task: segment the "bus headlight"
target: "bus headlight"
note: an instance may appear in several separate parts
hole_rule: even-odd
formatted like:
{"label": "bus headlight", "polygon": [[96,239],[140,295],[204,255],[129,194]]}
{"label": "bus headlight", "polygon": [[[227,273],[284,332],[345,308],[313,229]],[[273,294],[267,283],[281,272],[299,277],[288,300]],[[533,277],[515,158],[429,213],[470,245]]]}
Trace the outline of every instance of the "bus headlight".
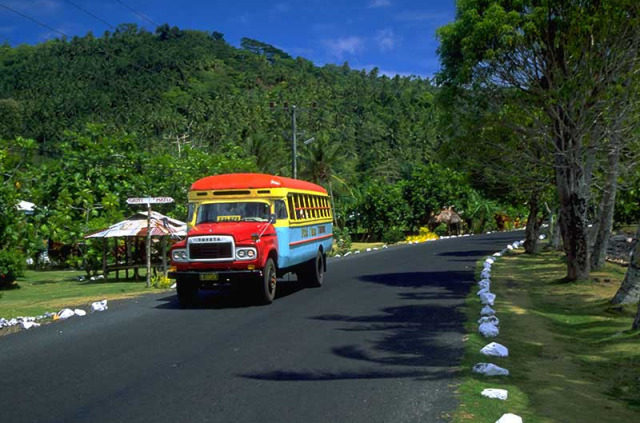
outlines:
{"label": "bus headlight", "polygon": [[187,253],[187,249],[174,249],[171,254],[172,260],[176,262],[184,262],[188,261]]}
{"label": "bus headlight", "polygon": [[257,256],[257,252],[255,248],[247,247],[238,247],[240,248],[236,248],[236,259],[239,260],[254,260]]}

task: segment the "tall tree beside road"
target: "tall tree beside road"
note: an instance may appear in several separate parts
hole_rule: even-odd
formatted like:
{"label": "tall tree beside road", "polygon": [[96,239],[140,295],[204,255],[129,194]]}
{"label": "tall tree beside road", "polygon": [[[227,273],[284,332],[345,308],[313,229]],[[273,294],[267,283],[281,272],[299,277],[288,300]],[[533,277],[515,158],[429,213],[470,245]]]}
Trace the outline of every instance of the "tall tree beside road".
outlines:
{"label": "tall tree beside road", "polygon": [[605,157],[602,173],[602,191],[599,206],[595,238],[591,254],[591,270],[603,268],[605,262],[606,252],[613,226],[616,201],[620,177],[627,179],[640,157],[640,145],[638,141],[638,130],[640,123],[638,119],[639,106],[638,97],[640,85],[634,74],[632,78],[620,88],[624,90],[618,101],[612,103],[611,107],[603,112],[603,119],[607,124],[603,126],[605,147],[603,152]]}
{"label": "tall tree beside road", "polygon": [[[591,193],[592,170],[602,139],[593,128],[601,119],[601,114],[616,98],[616,91],[635,69],[640,45],[640,5],[634,0],[589,0],[577,2],[555,0],[514,2],[509,0],[467,0],[458,2],[456,20],[438,31],[441,42],[439,53],[443,66],[440,78],[444,84],[461,88],[482,87],[498,93],[510,88],[521,94],[513,100],[524,110],[530,111],[535,120],[531,126],[521,128],[524,132],[545,133],[546,147],[553,160],[560,213],[560,223],[564,249],[567,259],[567,280],[587,279],[590,271],[590,251],[588,239],[588,209]],[[538,142],[535,135],[530,142]]]}
{"label": "tall tree beside road", "polygon": [[636,235],[636,240],[635,245],[627,272],[621,285],[611,302],[613,304],[627,304],[637,302],[640,300],[640,224]]}

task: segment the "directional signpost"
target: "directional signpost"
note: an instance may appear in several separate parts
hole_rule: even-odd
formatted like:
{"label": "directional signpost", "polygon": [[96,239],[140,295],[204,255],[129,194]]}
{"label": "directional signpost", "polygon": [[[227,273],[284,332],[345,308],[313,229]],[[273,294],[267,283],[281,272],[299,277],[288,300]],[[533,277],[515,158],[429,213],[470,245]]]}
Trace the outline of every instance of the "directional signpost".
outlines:
{"label": "directional signpost", "polygon": [[174,202],[173,198],[169,197],[133,197],[126,200],[127,204],[132,205],[147,205],[147,238],[146,242],[147,264],[146,286],[150,288],[151,282],[151,234],[150,222],[151,214],[151,204],[166,204]]}

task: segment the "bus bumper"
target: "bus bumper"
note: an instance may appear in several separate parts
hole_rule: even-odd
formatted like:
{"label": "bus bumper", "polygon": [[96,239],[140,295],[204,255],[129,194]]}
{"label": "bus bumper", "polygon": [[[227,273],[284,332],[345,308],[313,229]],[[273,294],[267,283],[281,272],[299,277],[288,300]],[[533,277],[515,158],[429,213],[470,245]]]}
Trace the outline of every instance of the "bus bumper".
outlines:
{"label": "bus bumper", "polygon": [[262,270],[238,270],[236,271],[174,271],[167,274],[168,278],[187,282],[188,283],[198,283],[208,285],[212,285],[229,283],[237,280],[254,279],[262,277]]}

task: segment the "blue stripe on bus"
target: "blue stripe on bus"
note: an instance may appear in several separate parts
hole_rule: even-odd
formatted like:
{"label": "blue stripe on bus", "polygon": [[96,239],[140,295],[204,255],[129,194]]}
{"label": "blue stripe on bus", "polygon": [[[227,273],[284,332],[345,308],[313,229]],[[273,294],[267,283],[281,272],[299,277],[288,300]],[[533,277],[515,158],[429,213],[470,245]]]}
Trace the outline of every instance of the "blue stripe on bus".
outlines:
{"label": "blue stripe on bus", "polygon": [[[279,258],[278,267],[284,268],[293,266],[315,258],[320,245],[325,253],[332,249],[333,241],[332,236],[321,239],[311,240],[317,238],[332,234],[332,223],[322,223],[296,227],[275,227],[278,239]],[[321,227],[324,227],[324,232],[320,233]],[[302,236],[305,229],[307,237]],[[315,230],[315,235],[311,235]],[[300,242],[308,240],[310,242]]]}

